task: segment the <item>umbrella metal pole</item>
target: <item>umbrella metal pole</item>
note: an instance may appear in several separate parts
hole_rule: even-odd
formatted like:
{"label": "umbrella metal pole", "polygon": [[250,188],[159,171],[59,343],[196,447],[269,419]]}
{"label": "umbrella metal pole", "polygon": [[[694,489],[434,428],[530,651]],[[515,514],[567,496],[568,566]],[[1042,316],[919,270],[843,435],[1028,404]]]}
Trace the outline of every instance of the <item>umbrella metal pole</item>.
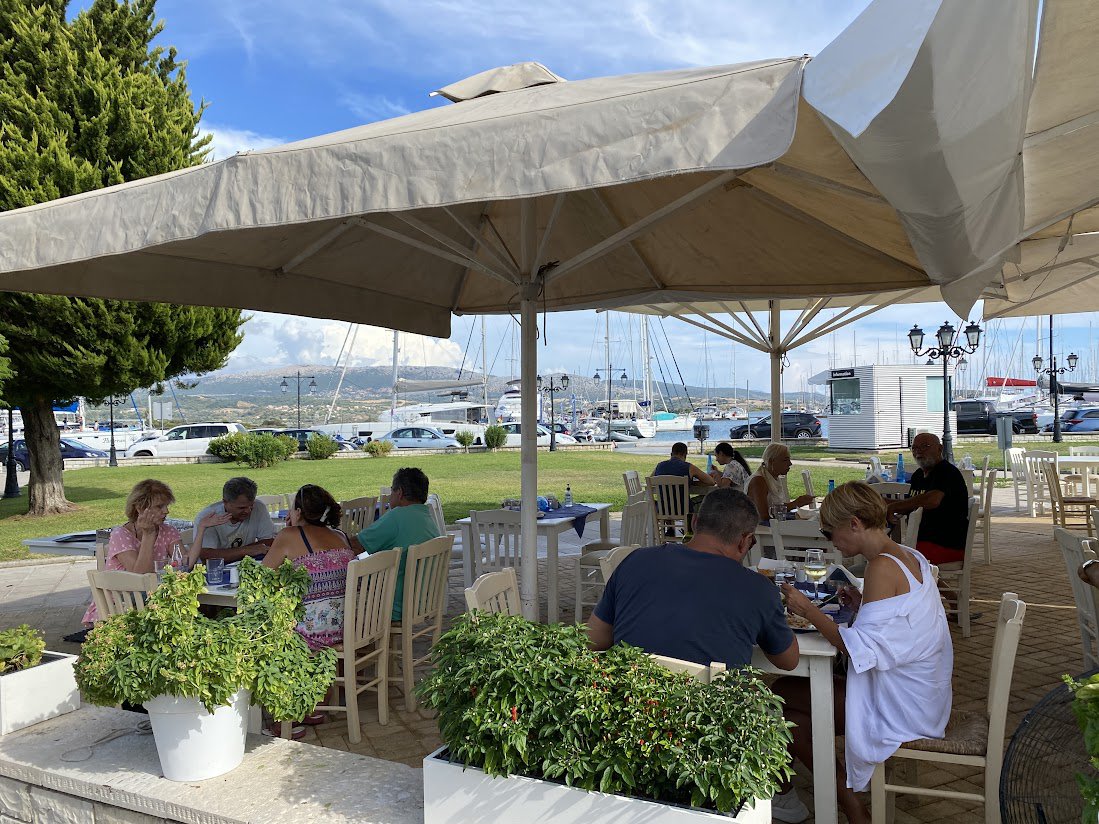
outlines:
{"label": "umbrella metal pole", "polygon": [[6,464],[6,472],[5,487],[3,495],[4,498],[12,498],[20,496],[20,489],[17,476],[17,470],[15,462],[14,451],[13,408],[8,406],[8,448]]}
{"label": "umbrella metal pole", "polygon": [[537,512],[537,404],[539,396],[536,385],[537,363],[536,334],[537,302],[525,292],[520,305],[521,339],[521,501],[522,562],[520,568],[520,594],[524,616],[530,620],[538,620]]}
{"label": "umbrella metal pole", "polygon": [[770,373],[771,441],[777,443],[782,441],[781,377],[780,326],[780,301],[769,301],[769,317]]}

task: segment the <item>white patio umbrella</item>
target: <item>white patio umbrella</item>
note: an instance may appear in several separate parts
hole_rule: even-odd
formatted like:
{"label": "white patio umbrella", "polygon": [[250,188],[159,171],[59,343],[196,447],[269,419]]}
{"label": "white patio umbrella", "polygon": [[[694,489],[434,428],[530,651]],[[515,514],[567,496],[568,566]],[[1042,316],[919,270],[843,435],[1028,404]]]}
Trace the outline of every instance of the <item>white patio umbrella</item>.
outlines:
{"label": "white patio umbrella", "polygon": [[[816,105],[822,112],[857,110],[868,125],[850,147],[858,160],[891,145],[894,158],[889,193],[879,192],[800,96],[807,57],[562,83],[535,69],[490,73],[487,96],[0,215],[0,289],[239,307],[371,323],[431,335],[447,335],[451,313],[521,312],[522,342],[523,603],[529,616],[536,606],[536,534],[535,349],[537,312],[651,301],[846,294],[947,284],[970,270],[986,244],[972,226],[1004,226],[1002,189],[1015,186],[1004,130],[1022,132],[1016,105],[972,106],[962,118],[946,90],[977,86],[1002,103],[1014,100],[1026,54],[1026,11],[991,0],[957,4],[921,0],[917,30],[899,31],[875,17],[879,39],[893,37],[904,63],[887,71],[891,84],[856,106],[846,94],[863,74],[850,47],[820,77]],[[945,204],[950,214],[911,233],[911,219],[893,209],[892,200],[933,211]],[[964,67],[947,58],[957,49],[969,55]],[[917,197],[931,189],[951,192],[947,198]],[[903,7],[899,0],[879,0],[874,6]],[[981,29],[970,25],[978,16],[992,21]],[[939,137],[949,127],[949,146]]]}

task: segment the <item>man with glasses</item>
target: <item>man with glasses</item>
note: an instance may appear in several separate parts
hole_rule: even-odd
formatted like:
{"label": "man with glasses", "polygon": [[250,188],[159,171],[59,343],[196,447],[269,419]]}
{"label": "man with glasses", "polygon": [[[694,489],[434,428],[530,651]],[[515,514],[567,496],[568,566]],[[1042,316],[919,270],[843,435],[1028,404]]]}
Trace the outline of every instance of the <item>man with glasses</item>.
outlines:
{"label": "man with glasses", "polygon": [[723,662],[730,668],[743,667],[751,662],[753,647],[757,645],[777,668],[788,670],[795,668],[800,657],[797,642],[786,621],[778,591],[768,579],[744,567],[741,562],[754,543],[758,514],[752,501],[739,490],[725,488],[712,491],[702,502],[694,519],[694,534],[690,541],[640,549],[623,560],[609,581],[587,624],[592,649],[603,650],[618,642],[630,643],[649,652],[704,664]]}
{"label": "man with glasses", "polygon": [[230,478],[224,485],[222,501],[208,506],[194,517],[195,529],[194,541],[202,547],[200,559],[222,558],[227,562],[239,561],[246,556],[261,557],[265,555],[275,536],[275,529],[265,504],[256,501],[258,487],[254,481],[246,477]]}

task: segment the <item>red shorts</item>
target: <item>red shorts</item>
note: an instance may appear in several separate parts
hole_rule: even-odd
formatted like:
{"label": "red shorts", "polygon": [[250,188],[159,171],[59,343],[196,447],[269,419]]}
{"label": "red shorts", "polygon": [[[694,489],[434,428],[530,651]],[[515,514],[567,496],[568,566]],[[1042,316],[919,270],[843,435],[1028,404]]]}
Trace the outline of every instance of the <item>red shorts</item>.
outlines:
{"label": "red shorts", "polygon": [[945,563],[960,562],[964,559],[964,550],[945,547],[935,543],[927,541],[919,541],[916,545],[915,549],[925,556],[929,562],[936,565]]}

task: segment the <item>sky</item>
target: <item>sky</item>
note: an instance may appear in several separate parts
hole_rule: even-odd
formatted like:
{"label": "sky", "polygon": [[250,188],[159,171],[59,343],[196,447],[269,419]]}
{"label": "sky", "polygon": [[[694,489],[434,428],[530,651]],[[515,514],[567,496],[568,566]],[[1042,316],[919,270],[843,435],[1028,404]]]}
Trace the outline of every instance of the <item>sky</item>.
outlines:
{"label": "sky", "polygon": [[[175,46],[188,65],[187,76],[194,99],[208,104],[201,128],[212,134],[216,158],[318,135],[446,103],[428,92],[491,67],[533,60],[570,79],[817,53],[866,7],[868,0],[728,0],[629,0],[592,3],[562,0],[549,4],[487,0],[461,3],[443,0],[160,0],[156,9],[166,28],[159,42]],[[944,304],[887,309],[834,336],[792,353],[783,379],[788,389],[803,389],[807,377],[834,364],[907,361],[905,333],[914,321],[931,333],[944,321],[960,322]],[[343,347],[349,324],[256,312],[244,326],[244,340],[227,367],[233,370],[333,364]],[[680,321],[666,319],[653,330],[670,373],[672,354],[686,383],[702,385],[767,386],[767,357],[704,333]],[[604,361],[605,315],[591,311],[548,314],[539,351],[539,372],[590,374]],[[400,360],[408,365],[480,366],[480,321],[455,317],[449,341],[402,335]],[[1006,370],[1011,349],[1018,363],[1034,354],[1035,322],[1013,321],[992,327],[991,375]],[[517,375],[517,323],[512,317],[494,317],[486,322],[489,372]],[[1054,348],[1081,352],[1081,374],[1096,374],[1090,314],[1059,318]],[[614,312],[611,322],[611,361],[634,375],[638,371],[637,320]],[[392,331],[360,326],[350,365],[389,364],[392,356]]]}

